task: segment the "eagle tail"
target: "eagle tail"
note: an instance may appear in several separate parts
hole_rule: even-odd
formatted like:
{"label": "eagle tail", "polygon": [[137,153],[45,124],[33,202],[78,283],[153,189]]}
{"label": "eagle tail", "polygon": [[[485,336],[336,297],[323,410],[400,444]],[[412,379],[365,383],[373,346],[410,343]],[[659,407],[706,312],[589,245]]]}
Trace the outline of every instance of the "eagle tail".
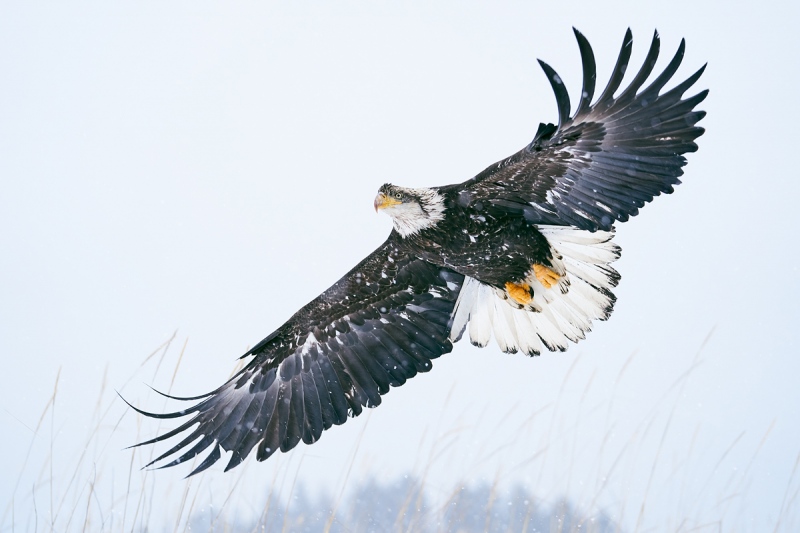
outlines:
{"label": "eagle tail", "polygon": [[507,353],[523,352],[529,355],[539,355],[545,348],[551,351],[565,351],[569,343],[580,341],[591,328],[592,320],[605,320],[611,315],[616,298],[610,290],[618,284],[620,276],[610,264],[620,257],[620,248],[612,242],[613,231],[601,231],[591,232],[567,226],[542,226],[538,228],[550,243],[553,259],[553,270],[561,276],[557,284],[545,288],[533,275],[527,281],[533,289],[533,300],[523,307],[512,299],[505,290],[485,284],[473,278],[467,277],[457,300],[453,315],[450,339],[457,342],[468,328],[470,341],[477,346],[486,346],[493,335],[501,350]]}

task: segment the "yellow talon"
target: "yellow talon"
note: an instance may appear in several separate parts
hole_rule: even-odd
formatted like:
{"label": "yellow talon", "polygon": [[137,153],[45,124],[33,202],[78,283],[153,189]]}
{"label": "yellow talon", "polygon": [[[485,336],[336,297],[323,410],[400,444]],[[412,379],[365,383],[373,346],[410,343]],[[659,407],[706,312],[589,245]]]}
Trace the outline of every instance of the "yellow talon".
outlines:
{"label": "yellow talon", "polygon": [[518,284],[511,282],[506,282],[505,287],[506,291],[512,299],[521,305],[528,305],[532,300],[532,298],[530,286],[524,283]]}
{"label": "yellow talon", "polygon": [[561,277],[558,274],[549,268],[545,266],[537,264],[533,264],[533,270],[536,278],[544,287],[548,289],[555,285]]}

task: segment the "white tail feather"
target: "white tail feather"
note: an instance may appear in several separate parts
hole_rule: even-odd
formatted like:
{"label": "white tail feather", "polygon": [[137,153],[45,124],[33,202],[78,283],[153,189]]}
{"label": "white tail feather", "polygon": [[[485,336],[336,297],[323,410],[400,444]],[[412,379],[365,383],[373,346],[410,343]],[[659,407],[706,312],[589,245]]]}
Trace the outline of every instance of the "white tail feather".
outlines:
{"label": "white tail feather", "polygon": [[527,354],[535,354],[540,353],[543,349],[543,345],[532,320],[533,313],[524,310],[514,309],[513,315],[517,329],[518,336],[517,338],[520,351]]}
{"label": "white tail feather", "polygon": [[552,351],[565,351],[569,343],[581,340],[590,329],[593,320],[605,320],[610,315],[615,299],[611,291],[619,279],[618,273],[609,265],[620,256],[620,248],[612,242],[613,232],[591,232],[563,226],[539,226],[539,230],[548,240],[552,253],[552,269],[562,277],[554,287],[546,288],[532,274],[526,281],[533,290],[533,302],[522,308],[502,290],[482,283],[475,279],[467,277],[458,298],[453,314],[453,324],[450,336],[451,340],[458,340],[468,325],[471,343],[484,347],[494,335],[500,349],[506,352],[521,351],[530,355],[542,353],[543,346]]}
{"label": "white tail feather", "polygon": [[492,299],[494,306],[494,334],[499,347],[505,352],[515,353],[518,349],[517,332],[513,317],[511,313],[514,309],[505,302],[499,298],[495,297]]}
{"label": "white tail feather", "polygon": [[491,338],[493,326],[494,312],[494,306],[492,301],[493,293],[492,288],[478,282],[474,292],[475,293],[473,304],[474,313],[468,313],[470,339],[473,344],[482,347],[486,346]]}

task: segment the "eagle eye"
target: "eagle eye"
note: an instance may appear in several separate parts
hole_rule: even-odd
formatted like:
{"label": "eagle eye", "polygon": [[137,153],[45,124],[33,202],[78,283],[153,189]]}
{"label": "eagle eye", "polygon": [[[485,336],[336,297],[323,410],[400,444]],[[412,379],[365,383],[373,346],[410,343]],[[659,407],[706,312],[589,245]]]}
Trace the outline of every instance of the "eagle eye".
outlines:
{"label": "eagle eye", "polygon": [[400,192],[398,192],[394,194],[397,199],[401,199],[402,198],[402,194]]}

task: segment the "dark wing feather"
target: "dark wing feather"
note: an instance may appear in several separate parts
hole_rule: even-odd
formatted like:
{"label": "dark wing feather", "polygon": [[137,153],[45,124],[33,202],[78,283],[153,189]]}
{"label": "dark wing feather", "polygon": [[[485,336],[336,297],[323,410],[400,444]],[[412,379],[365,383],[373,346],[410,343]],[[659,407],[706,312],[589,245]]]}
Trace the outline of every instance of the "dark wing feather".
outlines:
{"label": "dark wing feather", "polygon": [[452,350],[448,337],[452,310],[463,280],[461,275],[405,255],[398,246],[399,237],[394,231],[386,242],[334,285],[295,314],[290,320],[244,355],[254,358],[229,381],[208,395],[192,398],[202,401],[176,413],[156,414],[138,411],[155,418],[193,417],[177,428],[138,445],[152,444],[183,433],[184,438],[150,464],[171,458],[163,467],[179,464],[211,448],[211,452],[191,474],[204,470],[221,458],[220,448],[233,453],[225,470],[240,464],[256,446],[258,460],[265,460],[277,450],[288,451],[302,441],[309,444],[319,439],[323,431],[361,413],[363,407],[374,407],[381,403],[381,395],[417,374],[431,370],[431,360]]}
{"label": "dark wing feather", "polygon": [[693,110],[707,95],[707,90],[682,100],[684,92],[698,80],[705,66],[670,91],[659,94],[676,72],[683,58],[685,45],[682,41],[676,54],[661,74],[648,86],[639,91],[655,67],[660,47],[659,35],[655,33],[643,66],[628,86],[615,98],[627,68],[632,48],[632,35],[628,29],[608,86],[592,106],[596,80],[594,53],[585,37],[575,29],[584,71],[581,95],[575,115],[570,118],[570,100],[562,80],[548,64],[540,63],[555,93],[560,125],[541,124],[532,142],[518,153],[489,167],[470,181],[443,189],[457,189],[461,200],[493,210],[524,216],[533,223],[573,225],[586,230],[609,230],[616,221],[624,221],[638,213],[638,209],[661,193],[671,193],[686,163],[683,154],[697,150],[694,140],[705,131],[695,125],[706,113]]}

